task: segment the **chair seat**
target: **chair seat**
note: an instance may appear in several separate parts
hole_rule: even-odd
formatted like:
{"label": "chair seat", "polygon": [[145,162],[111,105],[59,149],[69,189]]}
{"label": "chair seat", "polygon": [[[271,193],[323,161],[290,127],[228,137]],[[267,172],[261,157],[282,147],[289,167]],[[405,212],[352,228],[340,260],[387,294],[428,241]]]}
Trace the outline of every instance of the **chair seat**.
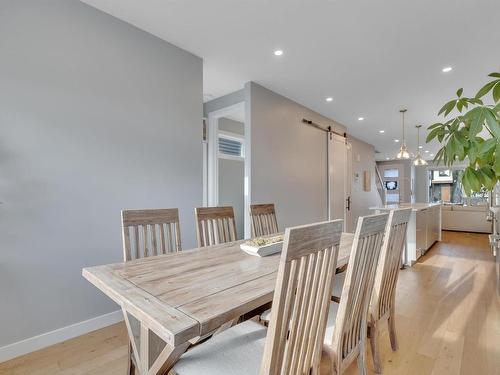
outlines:
{"label": "chair seat", "polygon": [[327,345],[332,345],[333,333],[335,325],[336,317],[338,312],[339,304],[337,303],[331,302],[330,305],[328,317],[327,326],[325,333],[324,343]]}
{"label": "chair seat", "polygon": [[345,281],[346,274],[347,272],[345,271],[340,273],[339,273],[334,276],[334,281],[333,285],[332,296],[334,296],[340,298],[342,293],[343,286]]}
{"label": "chair seat", "polygon": [[263,312],[260,316],[260,320],[265,322],[269,323],[271,318],[271,309],[267,309],[267,310]]}
{"label": "chair seat", "polygon": [[214,336],[206,342],[196,346],[184,354],[173,368],[174,372],[179,375],[197,375],[201,374],[210,375],[218,375],[222,374],[233,375],[258,375],[260,368],[263,355],[267,329],[260,324],[253,321],[246,321],[222,332]]}

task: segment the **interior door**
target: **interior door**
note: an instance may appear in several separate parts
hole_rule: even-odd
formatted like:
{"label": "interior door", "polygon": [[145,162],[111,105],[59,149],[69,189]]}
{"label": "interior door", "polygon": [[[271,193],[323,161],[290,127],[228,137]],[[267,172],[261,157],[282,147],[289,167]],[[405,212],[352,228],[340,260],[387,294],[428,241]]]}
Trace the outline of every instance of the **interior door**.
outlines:
{"label": "interior door", "polygon": [[384,164],[380,167],[386,196],[386,204],[398,204],[404,201],[403,197],[405,192],[403,182],[404,180],[403,171],[399,164]]}
{"label": "interior door", "polygon": [[349,173],[351,162],[349,156],[350,154],[347,142],[344,137],[332,134],[329,140],[328,149],[329,166],[328,171],[329,193],[329,217],[331,220],[336,219],[344,219],[344,230],[349,232],[351,225],[351,220],[350,215],[351,209],[351,205]]}

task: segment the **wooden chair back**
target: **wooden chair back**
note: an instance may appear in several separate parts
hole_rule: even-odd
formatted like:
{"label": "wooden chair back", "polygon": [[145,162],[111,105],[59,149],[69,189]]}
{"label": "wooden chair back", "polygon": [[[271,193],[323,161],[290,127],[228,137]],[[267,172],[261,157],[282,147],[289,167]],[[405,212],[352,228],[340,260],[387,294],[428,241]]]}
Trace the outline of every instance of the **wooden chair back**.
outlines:
{"label": "wooden chair back", "polygon": [[257,237],[275,234],[279,232],[278,227],[276,216],[275,208],[274,204],[254,204],[250,206],[251,225],[252,237]]}
{"label": "wooden chair back", "polygon": [[331,348],[334,354],[332,360],[337,374],[341,374],[360,354],[364,356],[365,345],[367,334],[367,321],[368,309],[373,289],[377,264],[381,250],[388,218],[388,214],[378,214],[359,218],[355,234],[335,323]]}
{"label": "wooden chair back", "polygon": [[198,247],[202,247],[214,245],[228,242],[232,242],[237,240],[236,226],[233,207],[204,207],[196,208],[195,211],[197,230]]}
{"label": "wooden chair back", "polygon": [[274,296],[272,312],[264,352],[261,370],[261,374],[273,375],[282,374],[298,375],[303,374],[319,374],[319,367],[329,309],[331,292],[336,266],[343,222],[341,219],[327,222],[296,227],[286,229]]}
{"label": "wooden chair back", "polygon": [[172,209],[155,209],[133,210],[122,210],[122,233],[123,241],[124,261],[128,261],[145,257],[181,251],[181,243],[179,217],[178,208]]}
{"label": "wooden chair back", "polygon": [[371,319],[378,320],[386,316],[394,305],[396,288],[401,262],[402,253],[405,247],[406,242],[407,228],[412,209],[408,208],[406,209],[399,209],[390,211],[387,226],[386,232],[377,269],[374,285],[374,289],[370,306],[370,311]]}

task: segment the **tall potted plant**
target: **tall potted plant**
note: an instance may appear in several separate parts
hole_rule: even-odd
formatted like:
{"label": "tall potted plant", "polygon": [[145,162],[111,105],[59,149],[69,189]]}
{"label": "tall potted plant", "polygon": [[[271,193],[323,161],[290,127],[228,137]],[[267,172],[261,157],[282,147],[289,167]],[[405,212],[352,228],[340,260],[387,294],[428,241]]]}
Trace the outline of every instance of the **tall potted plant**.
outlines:
{"label": "tall potted plant", "polygon": [[500,180],[500,73],[495,72],[488,75],[492,79],[480,89],[474,97],[464,97],[462,87],[456,93],[457,97],[449,101],[440,109],[438,116],[443,115],[445,122],[438,122],[428,127],[429,132],[426,141],[428,143],[436,138],[442,145],[433,160],[439,164],[443,163],[449,167],[457,161],[463,161],[467,159],[468,165],[461,177],[464,190],[468,196],[473,192],[478,192],[483,189],[492,190]]}

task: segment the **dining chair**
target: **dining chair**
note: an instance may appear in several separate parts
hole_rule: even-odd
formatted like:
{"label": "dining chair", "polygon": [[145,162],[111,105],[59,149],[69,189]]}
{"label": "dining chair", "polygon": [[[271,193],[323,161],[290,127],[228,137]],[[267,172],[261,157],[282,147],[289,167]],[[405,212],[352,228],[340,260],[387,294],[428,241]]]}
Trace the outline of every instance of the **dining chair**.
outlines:
{"label": "dining chair", "polygon": [[278,233],[279,231],[276,217],[275,206],[274,204],[254,204],[250,206],[251,226],[252,237],[257,237],[274,234]]}
{"label": "dining chair", "polygon": [[395,301],[396,289],[401,262],[402,254],[405,248],[408,222],[409,222],[412,208],[391,210],[389,214],[387,227],[375,278],[374,287],[369,310],[368,322],[369,334],[375,371],[378,375],[382,373],[378,341],[379,340],[380,324],[386,321],[388,322],[389,334],[391,345],[393,351],[397,350],[397,340],[395,326]]}
{"label": "dining chair", "polygon": [[341,296],[340,304],[332,303],[330,305],[327,327],[324,342],[324,349],[329,355],[332,374],[339,375],[343,374],[350,364],[356,360],[360,374],[365,375],[367,371],[366,367],[365,352],[367,332],[367,321],[368,309],[373,289],[377,264],[381,251],[386,226],[388,218],[388,214],[381,214],[361,217],[358,221]]}
{"label": "dining chair", "polygon": [[337,260],[342,229],[342,220],[332,221],[286,229],[284,243],[279,265],[273,301],[275,310],[268,329],[255,321],[249,320],[232,327],[184,354],[172,370],[178,375],[212,374],[239,375],[253,375],[257,374],[270,375],[286,374],[295,375],[311,374],[318,375],[330,301],[330,293]]}
{"label": "dining chair", "polygon": [[122,210],[122,229],[124,260],[125,261],[180,251],[181,247],[180,229],[178,209],[174,208],[172,209],[153,209],[131,210]]}
{"label": "dining chair", "polygon": [[233,207],[228,206],[226,207],[200,207],[195,209],[196,222],[197,228],[197,238],[199,247],[204,247],[228,242],[232,242],[237,240],[236,226]]}
{"label": "dining chair", "polygon": [[[180,227],[178,209],[153,209],[131,210],[122,210],[121,214],[122,222],[123,255],[125,262],[150,256],[176,252],[181,250]],[[129,348],[128,375],[134,375],[136,366],[134,361],[133,350],[129,340]]]}

